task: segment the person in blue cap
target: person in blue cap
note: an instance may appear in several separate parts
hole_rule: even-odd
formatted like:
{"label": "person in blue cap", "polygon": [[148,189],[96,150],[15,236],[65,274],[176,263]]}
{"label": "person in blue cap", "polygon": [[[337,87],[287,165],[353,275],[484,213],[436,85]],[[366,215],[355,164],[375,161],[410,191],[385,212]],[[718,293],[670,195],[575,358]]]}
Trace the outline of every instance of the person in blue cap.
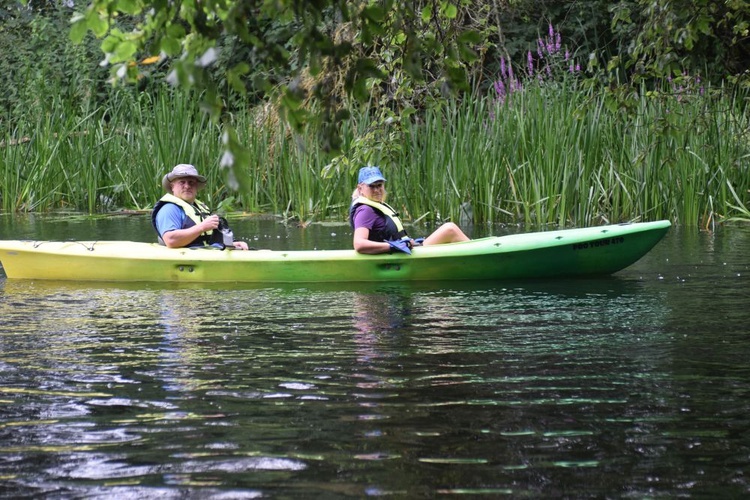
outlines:
{"label": "person in blue cap", "polygon": [[[354,249],[359,253],[368,254],[391,253],[394,249],[410,253],[410,249],[418,243],[408,236],[395,210],[385,203],[386,194],[385,187],[385,179],[378,166],[366,166],[359,170],[357,187],[352,196],[353,200],[349,212],[349,218],[350,224],[354,231],[353,242]],[[466,241],[470,240],[456,224],[450,222],[442,225],[422,241],[423,246]]]}

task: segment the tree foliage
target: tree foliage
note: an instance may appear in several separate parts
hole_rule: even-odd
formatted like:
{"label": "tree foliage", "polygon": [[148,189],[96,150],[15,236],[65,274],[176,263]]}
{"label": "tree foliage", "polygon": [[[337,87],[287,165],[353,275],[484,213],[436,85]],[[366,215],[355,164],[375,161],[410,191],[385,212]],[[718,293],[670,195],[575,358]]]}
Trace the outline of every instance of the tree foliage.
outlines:
{"label": "tree foliage", "polygon": [[[288,127],[299,131],[311,123],[320,134],[320,148],[333,152],[343,148],[340,131],[353,106],[363,103],[377,114],[375,121],[389,131],[398,120],[415,119],[422,108],[442,102],[447,96],[490,89],[501,73],[501,64],[510,63],[523,67],[528,51],[534,51],[549,26],[554,26],[587,70],[591,85],[605,84],[600,90],[612,93],[615,106],[624,84],[636,83],[621,93],[630,99],[641,84],[687,74],[701,74],[705,80],[747,82],[748,35],[750,4],[745,0],[508,0],[417,0],[409,3],[393,0],[63,0],[14,0],[0,9],[0,66],[7,108],[28,109],[28,101],[40,102],[26,90],[57,81],[62,92],[73,97],[104,95],[98,85],[101,71],[108,71],[112,83],[138,82],[139,89],[161,80],[197,90],[206,111],[223,124],[226,152],[221,163],[237,176],[242,173],[247,157],[229,119],[237,106],[273,103]],[[85,41],[77,48],[65,43],[60,34],[69,32],[74,41]],[[366,159],[370,145],[363,135],[357,143]],[[96,41],[105,55],[90,51]],[[102,57],[108,68],[98,68]]]}
{"label": "tree foliage", "polygon": [[102,58],[99,46],[91,38],[80,44],[71,44],[68,35],[68,28],[73,10],[63,2],[35,0],[23,6],[20,1],[6,2],[0,6],[0,87],[3,91],[0,95],[0,109],[3,117],[13,118],[20,115],[41,113],[51,94],[57,99],[75,101],[91,98],[105,86],[106,73],[96,63]]}
{"label": "tree foliage", "polygon": [[612,25],[621,45],[616,56],[610,60],[610,69],[624,64],[629,80],[637,84],[646,81],[690,74],[701,74],[714,81],[727,80],[745,85],[748,84],[747,61],[750,57],[750,2],[743,0],[673,0],[669,1],[637,0],[621,0],[612,7]]}
{"label": "tree foliage", "polygon": [[[137,81],[162,64],[169,63],[168,81],[178,85],[195,87],[202,93],[205,109],[219,119],[227,108],[227,95],[232,94],[271,97],[278,105],[279,113],[292,128],[300,129],[309,123],[319,124],[322,148],[334,151],[340,147],[338,124],[349,116],[341,94],[362,102],[370,97],[370,87],[388,83],[388,75],[377,56],[387,50],[409,80],[430,81],[443,92],[467,89],[467,67],[478,57],[475,47],[483,39],[476,31],[452,22],[458,15],[462,2],[430,0],[421,2],[320,0],[183,0],[177,3],[158,0],[92,0],[88,7],[74,17],[71,34],[74,40],[81,40],[89,30],[102,39],[101,45],[115,81]],[[226,143],[228,152],[223,163],[229,167],[241,154],[228,126]],[[224,63],[221,74],[215,72],[219,59]],[[337,92],[337,84],[344,92]]]}

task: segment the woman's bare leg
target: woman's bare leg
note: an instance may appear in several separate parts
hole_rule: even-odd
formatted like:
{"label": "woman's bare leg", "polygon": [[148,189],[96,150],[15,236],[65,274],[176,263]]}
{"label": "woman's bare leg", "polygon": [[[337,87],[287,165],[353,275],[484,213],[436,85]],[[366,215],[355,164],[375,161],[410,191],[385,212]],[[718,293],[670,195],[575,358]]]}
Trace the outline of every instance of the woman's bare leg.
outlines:
{"label": "woman's bare leg", "polygon": [[426,238],[423,243],[425,245],[431,245],[466,241],[470,240],[455,223],[450,222],[442,225]]}

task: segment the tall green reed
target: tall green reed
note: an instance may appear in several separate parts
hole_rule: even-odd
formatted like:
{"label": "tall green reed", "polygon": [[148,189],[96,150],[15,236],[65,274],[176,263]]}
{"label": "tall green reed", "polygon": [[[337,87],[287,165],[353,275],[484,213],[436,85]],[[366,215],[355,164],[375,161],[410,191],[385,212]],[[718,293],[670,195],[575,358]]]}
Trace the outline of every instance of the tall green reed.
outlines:
{"label": "tall green reed", "polygon": [[534,227],[597,224],[607,222],[669,218],[681,224],[704,224],[747,217],[750,176],[748,172],[748,120],[743,95],[735,95],[725,89],[676,94],[667,86],[658,93],[641,92],[632,110],[612,109],[602,95],[579,89],[574,80],[549,85],[530,83],[502,102],[495,94],[445,101],[412,115],[356,109],[344,127],[344,153],[333,161],[324,155],[316,142],[314,129],[294,135],[271,114],[238,101],[226,119],[247,149],[249,161],[244,167],[250,181],[239,193],[227,188],[220,163],[222,125],[211,122],[200,110],[196,96],[164,87],[143,94],[132,89],[113,89],[103,105],[60,99],[49,87],[50,98],[36,101],[34,113],[2,122],[0,156],[0,205],[4,211],[48,211],[62,209],[92,212],[122,209],[149,209],[162,194],[160,178],[177,163],[193,163],[209,178],[208,186],[201,196],[211,205],[245,212],[268,213],[305,223],[314,220],[345,220],[358,168],[367,163],[382,165],[388,181],[389,200],[410,221],[526,224]]}
{"label": "tall green reed", "polygon": [[[64,189],[58,161],[59,154],[64,141],[58,131],[66,129],[60,123],[70,119],[63,114],[47,112],[45,107],[40,107],[35,114],[39,119],[33,122],[14,123],[14,128],[5,132],[5,140],[3,146],[2,162],[3,180],[2,205],[5,210],[14,211],[47,211],[58,207],[60,189]],[[49,105],[53,110],[60,107],[59,98],[53,96]]]}

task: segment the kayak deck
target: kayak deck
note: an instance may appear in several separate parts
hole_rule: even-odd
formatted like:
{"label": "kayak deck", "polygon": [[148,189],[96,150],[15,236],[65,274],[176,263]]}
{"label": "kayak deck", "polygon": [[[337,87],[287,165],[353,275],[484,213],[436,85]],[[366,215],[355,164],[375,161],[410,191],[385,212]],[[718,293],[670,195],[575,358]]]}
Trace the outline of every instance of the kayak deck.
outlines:
{"label": "kayak deck", "polygon": [[483,238],[465,242],[414,248],[411,255],[403,254],[362,255],[352,250],[245,251],[209,249],[170,249],[157,244],[126,241],[0,241],[0,260],[8,278],[47,280],[177,282],[191,283],[226,282],[270,283],[309,282],[371,282],[443,280],[491,280],[568,277],[612,274],[636,262],[663,238],[671,225],[669,220],[530,233]]}

